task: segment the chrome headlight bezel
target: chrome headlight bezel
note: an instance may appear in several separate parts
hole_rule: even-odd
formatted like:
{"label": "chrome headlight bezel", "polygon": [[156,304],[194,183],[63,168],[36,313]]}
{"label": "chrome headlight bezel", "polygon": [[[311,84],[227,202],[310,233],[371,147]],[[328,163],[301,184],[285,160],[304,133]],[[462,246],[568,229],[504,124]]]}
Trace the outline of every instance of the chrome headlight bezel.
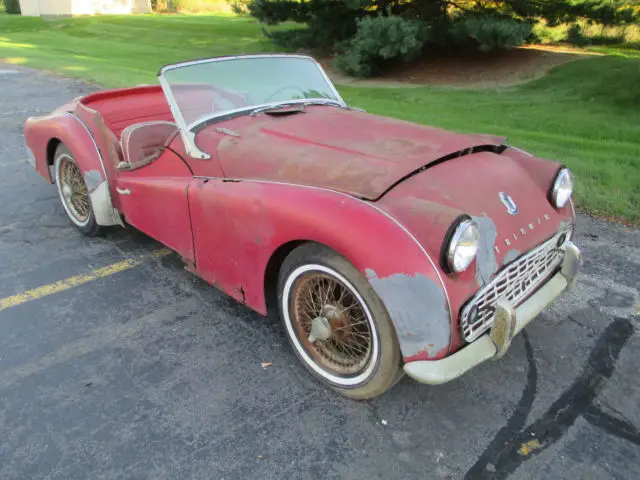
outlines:
{"label": "chrome headlight bezel", "polygon": [[568,204],[572,196],[573,190],[573,173],[567,168],[564,167],[559,169],[552,184],[549,195],[549,199],[552,205],[556,208],[563,208]]}
{"label": "chrome headlight bezel", "polygon": [[480,232],[477,224],[468,215],[463,215],[454,221],[446,235],[443,243],[441,255],[441,264],[446,273],[460,273],[466,271],[471,265],[476,258],[479,247]]}

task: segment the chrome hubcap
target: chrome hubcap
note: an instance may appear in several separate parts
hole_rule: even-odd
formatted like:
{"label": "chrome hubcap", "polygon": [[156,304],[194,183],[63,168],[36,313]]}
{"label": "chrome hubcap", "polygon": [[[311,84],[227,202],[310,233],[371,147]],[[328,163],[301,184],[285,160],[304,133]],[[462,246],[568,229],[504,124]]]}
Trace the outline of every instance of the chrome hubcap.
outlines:
{"label": "chrome hubcap", "polygon": [[330,323],[326,317],[317,317],[312,320],[311,325],[311,329],[310,334],[308,338],[309,342],[313,343],[317,340],[328,340],[330,337],[332,332]]}

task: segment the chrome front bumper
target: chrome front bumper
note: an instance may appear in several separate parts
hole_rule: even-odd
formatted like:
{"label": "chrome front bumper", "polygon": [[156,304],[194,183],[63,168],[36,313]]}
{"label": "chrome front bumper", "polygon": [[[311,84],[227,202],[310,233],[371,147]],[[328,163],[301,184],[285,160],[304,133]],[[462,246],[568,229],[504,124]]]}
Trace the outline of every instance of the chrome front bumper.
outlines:
{"label": "chrome front bumper", "polygon": [[579,250],[572,242],[567,242],[564,247],[565,252],[560,271],[553,276],[525,301],[515,308],[508,301],[500,300],[496,303],[496,312],[492,327],[488,332],[457,352],[440,360],[428,361],[416,361],[405,364],[404,369],[407,374],[419,382],[429,384],[442,384],[459,377],[474,367],[490,359],[496,359],[502,357],[508,349],[514,336],[529,324],[544,308],[550,304],[564,291],[572,287],[581,263],[581,255]]}

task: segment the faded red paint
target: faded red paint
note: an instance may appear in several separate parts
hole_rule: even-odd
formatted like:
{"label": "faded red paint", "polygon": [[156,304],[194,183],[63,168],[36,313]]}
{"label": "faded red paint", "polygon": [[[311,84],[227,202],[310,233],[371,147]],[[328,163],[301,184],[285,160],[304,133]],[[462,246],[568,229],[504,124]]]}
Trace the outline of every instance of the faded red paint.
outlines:
{"label": "faded red paint", "polygon": [[188,197],[188,189],[193,180],[191,172],[181,159],[170,150],[166,150],[160,157],[147,166],[129,171],[125,170],[117,172],[115,180],[118,203],[126,222],[159,241],[178,253],[187,261],[195,261]]}
{"label": "faded red paint", "polygon": [[377,198],[396,181],[416,170],[446,155],[479,145],[501,145],[505,138],[476,135],[465,135],[370,114],[323,106],[309,106],[301,113],[288,116],[276,116],[240,117],[224,122],[225,127],[239,134],[238,137],[219,134],[215,129],[218,125],[208,127],[199,133],[196,140],[201,149],[216,153],[224,173],[231,178],[261,179],[329,188],[372,200]]}
{"label": "faded red paint", "polygon": [[373,269],[381,278],[401,271],[421,273],[438,283],[437,275],[416,244],[387,218],[366,204],[349,196],[336,194],[330,191],[287,185],[249,181],[227,182],[222,179],[198,179],[189,191],[198,272],[201,277],[217,286],[238,300],[242,300],[237,289],[242,286],[245,293],[245,303],[262,313],[266,313],[264,290],[264,274],[270,256],[278,247],[295,240],[313,241],[329,246],[346,257],[365,275],[367,269]]}
{"label": "faded red paint", "polygon": [[49,169],[49,162],[54,160],[47,155],[48,145],[52,139],[59,140],[69,148],[78,162],[82,171],[97,170],[104,174],[100,158],[90,134],[79,121],[76,117],[63,113],[34,118],[30,118],[25,122],[24,129],[25,142],[33,153],[36,160],[36,171],[50,183],[54,182]]}
{"label": "faded red paint", "polygon": [[[462,214],[490,218],[495,224],[497,235],[495,244],[499,249],[499,253],[494,250],[499,268],[503,266],[505,255],[512,249],[523,254],[538,245],[558,231],[560,224],[571,216],[570,206],[556,211],[546,198],[552,179],[560,164],[533,158],[531,164],[537,166],[542,174],[532,177],[523,166],[529,158],[519,152],[509,149],[501,154],[481,152],[465,156],[437,165],[406,180],[378,201],[377,205],[395,217],[401,219],[406,228],[414,235],[436,262],[440,258],[443,239],[453,220]],[[454,335],[451,346],[451,353],[462,346],[457,322],[461,306],[477,291],[479,286],[475,276],[477,265],[475,261],[470,268],[461,274],[442,276],[451,302],[453,317],[456,323],[453,329]],[[517,215],[510,215],[497,196],[500,191],[509,193],[521,209]],[[405,360],[421,360],[434,358],[422,354]],[[507,246],[504,239],[509,239],[511,245]],[[532,231],[529,224],[535,226]]]}
{"label": "faded red paint", "polygon": [[[445,232],[461,213],[491,219],[497,232],[496,260],[500,268],[510,248],[524,253],[547,238],[572,216],[569,206],[557,211],[547,201],[547,191],[560,164],[528,156],[514,150],[471,153],[434,165],[416,174],[410,174],[448,155],[481,145],[501,146],[505,138],[480,135],[463,135],[373,115],[325,106],[308,106],[303,113],[286,116],[242,116],[204,127],[196,136],[198,147],[212,156],[207,161],[188,157],[180,136],[176,136],[158,159],[146,166],[129,171],[116,168],[121,159],[119,135],[129,125],[150,120],[171,120],[170,110],[158,86],[100,92],[75,100],[52,115],[26,121],[25,140],[36,156],[38,172],[50,181],[45,147],[53,137],[69,147],[84,171],[102,169],[98,152],[103,156],[113,204],[129,223],[178,252],[197,275],[261,313],[266,313],[264,285],[266,266],[276,249],[292,241],[314,241],[329,246],[349,259],[364,276],[374,271],[378,280],[400,274],[413,278],[420,276],[447,292],[451,307],[450,344],[437,345],[427,341],[419,353],[404,357],[406,361],[442,358],[461,346],[457,320],[460,308],[478,289],[475,264],[461,275],[447,275],[440,266],[440,251]],[[517,216],[509,215],[497,196],[500,190],[510,194],[521,208]],[[531,223],[536,225],[509,248],[502,241]],[[416,238],[419,245],[389,217],[393,217]],[[221,126],[240,135],[236,136],[218,130]],[[92,132],[97,148],[80,121]]]}

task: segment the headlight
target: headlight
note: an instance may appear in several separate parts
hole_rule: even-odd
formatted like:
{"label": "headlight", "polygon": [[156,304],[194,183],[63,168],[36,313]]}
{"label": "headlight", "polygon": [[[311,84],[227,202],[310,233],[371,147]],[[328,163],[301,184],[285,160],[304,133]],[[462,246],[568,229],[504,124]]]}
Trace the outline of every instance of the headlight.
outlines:
{"label": "headlight", "polygon": [[573,179],[570,169],[564,168],[558,172],[551,190],[551,203],[557,208],[561,208],[565,206],[571,197],[573,188]]}
{"label": "headlight", "polygon": [[479,230],[477,224],[470,219],[466,218],[455,227],[452,234],[446,237],[450,239],[443,252],[443,258],[446,270],[459,273],[467,269],[475,258],[478,250],[479,238]]}

